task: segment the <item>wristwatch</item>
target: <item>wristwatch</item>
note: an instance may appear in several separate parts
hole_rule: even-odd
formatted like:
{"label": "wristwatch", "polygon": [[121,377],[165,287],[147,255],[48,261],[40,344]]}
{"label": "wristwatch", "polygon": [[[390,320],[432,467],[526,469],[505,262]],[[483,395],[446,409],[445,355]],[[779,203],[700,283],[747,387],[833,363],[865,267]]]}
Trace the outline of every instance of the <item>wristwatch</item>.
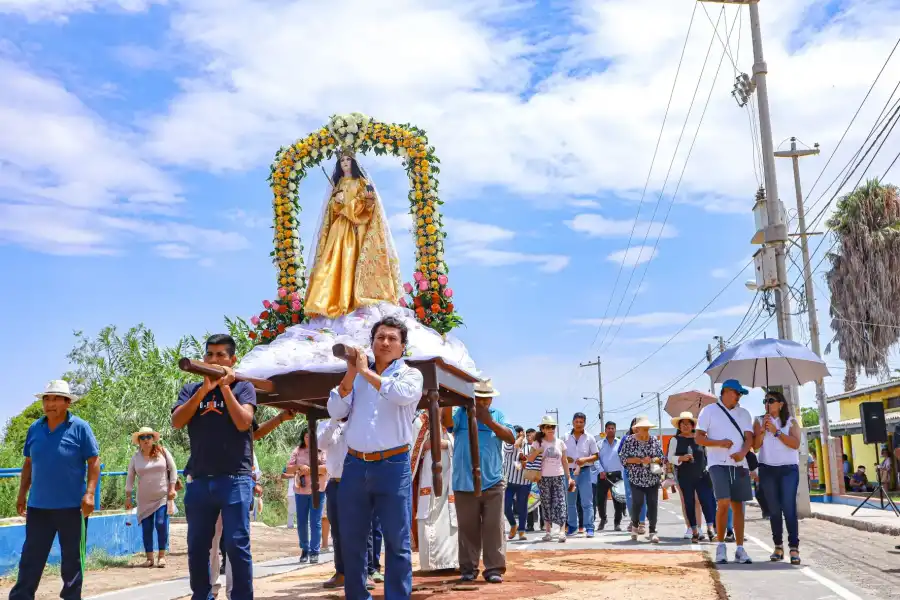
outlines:
{"label": "wristwatch", "polygon": [[774,437],[779,438],[782,434],[781,430],[776,430],[775,434],[774,432]]}

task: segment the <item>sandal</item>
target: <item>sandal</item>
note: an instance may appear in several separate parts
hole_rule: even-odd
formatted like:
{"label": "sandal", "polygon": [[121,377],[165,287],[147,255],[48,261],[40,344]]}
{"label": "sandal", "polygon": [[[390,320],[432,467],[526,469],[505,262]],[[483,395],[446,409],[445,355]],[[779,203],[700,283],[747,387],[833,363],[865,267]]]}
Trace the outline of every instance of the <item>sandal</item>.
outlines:
{"label": "sandal", "polygon": [[782,546],[775,546],[774,552],[770,556],[770,561],[775,562],[782,561],[784,558],[784,551]]}
{"label": "sandal", "polygon": [[795,565],[800,565],[801,561],[798,548],[790,548],[790,564]]}
{"label": "sandal", "polygon": [[698,544],[700,541],[700,535],[698,532],[694,532],[692,535],[691,539],[691,543],[694,544]]}
{"label": "sandal", "polygon": [[157,567],[160,568],[164,568],[167,566],[166,559],[165,557],[159,557],[158,561],[157,562]]}
{"label": "sandal", "polygon": [[146,559],[144,563],[140,564],[142,568],[152,568],[154,565],[154,561],[151,559]]}

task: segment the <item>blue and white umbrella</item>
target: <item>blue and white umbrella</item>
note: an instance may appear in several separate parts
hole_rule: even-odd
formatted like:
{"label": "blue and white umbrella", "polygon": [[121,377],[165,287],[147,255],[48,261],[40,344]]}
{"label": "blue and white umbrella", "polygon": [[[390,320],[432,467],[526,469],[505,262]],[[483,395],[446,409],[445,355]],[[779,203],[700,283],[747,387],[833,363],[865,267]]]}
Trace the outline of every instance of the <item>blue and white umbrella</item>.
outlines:
{"label": "blue and white umbrella", "polygon": [[704,372],[711,376],[713,383],[720,383],[730,379],[736,379],[743,385],[751,387],[763,387],[801,385],[830,375],[825,362],[813,352],[800,343],[781,339],[758,339],[748,341],[728,349],[717,357]]}

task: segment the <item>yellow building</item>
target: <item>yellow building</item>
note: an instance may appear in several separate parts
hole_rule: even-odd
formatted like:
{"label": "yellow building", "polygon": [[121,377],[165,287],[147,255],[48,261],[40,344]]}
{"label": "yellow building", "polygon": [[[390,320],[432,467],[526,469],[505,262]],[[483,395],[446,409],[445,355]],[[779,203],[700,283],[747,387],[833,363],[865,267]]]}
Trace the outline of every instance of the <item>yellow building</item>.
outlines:
{"label": "yellow building", "polygon": [[[865,444],[863,440],[860,415],[860,404],[867,402],[881,402],[885,409],[885,418],[889,438],[886,446],[891,449],[900,444],[900,380],[895,380],[828,397],[826,403],[839,403],[840,421],[829,423],[832,436],[838,439],[842,448],[842,453],[849,457],[851,473],[860,465],[865,466],[870,481],[876,481],[875,465],[881,462],[880,453],[883,444]],[[817,438],[819,430],[817,426],[806,429],[810,439],[816,439],[817,457],[819,472],[823,472],[821,461],[821,445]],[[892,482],[892,488],[896,488],[896,470]],[[895,436],[895,428],[899,430]]]}

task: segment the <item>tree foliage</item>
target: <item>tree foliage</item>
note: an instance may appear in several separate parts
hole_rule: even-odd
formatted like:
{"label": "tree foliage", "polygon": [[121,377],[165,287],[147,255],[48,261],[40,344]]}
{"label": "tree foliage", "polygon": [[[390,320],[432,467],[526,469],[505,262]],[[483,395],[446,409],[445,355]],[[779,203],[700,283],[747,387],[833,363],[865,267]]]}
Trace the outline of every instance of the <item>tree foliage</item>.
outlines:
{"label": "tree foliage", "polygon": [[836,211],[827,222],[837,241],[835,250],[828,255],[832,266],[826,275],[831,297],[831,326],[839,347],[839,356],[846,364],[845,387],[847,391],[855,389],[858,374],[862,371],[868,376],[888,378],[887,353],[900,337],[900,212],[900,200],[897,187],[872,179],[840,199]]}
{"label": "tree foliage", "polygon": [[809,407],[801,407],[801,420],[803,428],[808,427],[817,426],[819,423],[819,414],[818,409]]}

